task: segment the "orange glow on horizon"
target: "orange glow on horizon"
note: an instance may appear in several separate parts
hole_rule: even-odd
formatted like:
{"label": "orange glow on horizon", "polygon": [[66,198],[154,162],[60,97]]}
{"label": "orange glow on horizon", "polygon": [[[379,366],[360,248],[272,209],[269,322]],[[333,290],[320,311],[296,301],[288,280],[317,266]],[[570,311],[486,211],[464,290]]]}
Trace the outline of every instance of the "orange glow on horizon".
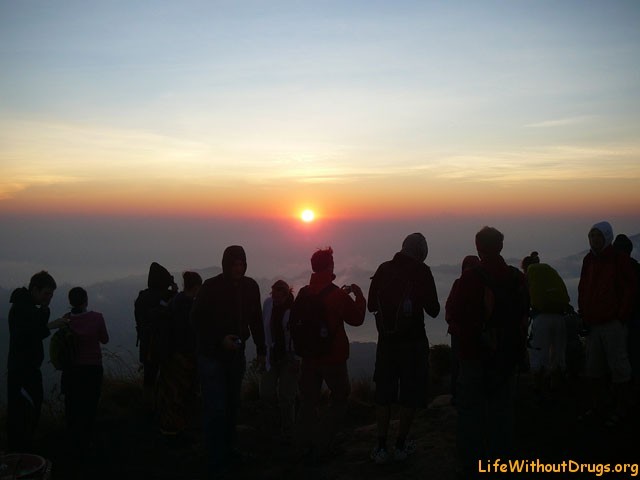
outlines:
{"label": "orange glow on horizon", "polygon": [[[286,219],[300,223],[303,210],[313,211],[314,219],[310,224],[330,220],[401,218],[438,215],[543,215],[556,216],[565,214],[618,215],[637,214],[640,203],[640,189],[637,181],[609,181],[605,179],[598,181],[535,182],[516,184],[462,183],[405,179],[400,186],[397,181],[365,181],[344,185],[284,185],[280,188],[245,185],[209,186],[159,185],[132,182],[115,185],[100,182],[33,186],[0,200],[0,213],[16,214],[62,214],[172,217]],[[313,198],[313,202],[300,201],[299,198]]]}

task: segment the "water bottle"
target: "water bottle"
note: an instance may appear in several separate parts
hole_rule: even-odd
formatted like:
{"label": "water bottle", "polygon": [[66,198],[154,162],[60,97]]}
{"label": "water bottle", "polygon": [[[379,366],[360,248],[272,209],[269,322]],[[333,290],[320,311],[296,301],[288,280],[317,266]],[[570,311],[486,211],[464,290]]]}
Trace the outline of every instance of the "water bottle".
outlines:
{"label": "water bottle", "polygon": [[320,330],[320,334],[321,338],[327,338],[328,336],[328,330],[327,328],[323,326]]}

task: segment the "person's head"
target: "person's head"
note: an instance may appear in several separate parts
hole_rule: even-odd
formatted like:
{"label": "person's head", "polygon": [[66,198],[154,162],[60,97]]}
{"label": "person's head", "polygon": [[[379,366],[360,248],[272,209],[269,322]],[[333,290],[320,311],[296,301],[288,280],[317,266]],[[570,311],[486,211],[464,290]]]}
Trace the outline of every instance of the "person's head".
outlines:
{"label": "person's head", "polygon": [[271,286],[271,296],[275,305],[281,305],[285,303],[290,296],[292,296],[292,288],[283,280],[278,280]]}
{"label": "person's head", "polygon": [[608,222],[604,221],[593,225],[588,234],[589,244],[592,251],[596,255],[602,252],[607,247],[611,245],[613,240],[613,231],[611,226]]}
{"label": "person's head", "polygon": [[624,234],[618,234],[613,242],[614,248],[619,251],[629,256],[630,256],[633,250],[633,244],[631,240]]}
{"label": "person's head", "polygon": [[150,266],[148,276],[148,288],[155,290],[167,290],[175,284],[174,279],[168,270],[157,262],[153,262]]}
{"label": "person's head", "polygon": [[74,287],[69,291],[68,296],[69,302],[72,308],[86,308],[88,304],[88,295],[86,290],[81,287]]}
{"label": "person's head", "polygon": [[421,233],[412,233],[405,238],[402,244],[401,253],[414,259],[420,262],[424,262],[428,254],[428,247],[426,239]]}
{"label": "person's head", "polygon": [[223,273],[225,277],[237,282],[245,275],[247,268],[246,254],[242,246],[233,245],[226,248],[223,254],[222,263]]}
{"label": "person's head", "polygon": [[462,272],[473,268],[479,265],[480,263],[480,259],[478,256],[474,255],[468,255],[463,259],[462,266]]}
{"label": "person's head", "polygon": [[482,258],[498,256],[502,250],[503,247],[504,235],[499,231],[493,227],[485,226],[475,235],[475,242],[479,257]]}
{"label": "person's head", "polygon": [[327,271],[333,274],[334,266],[333,251],[331,247],[327,247],[323,249],[319,249],[312,255],[311,260],[312,271],[316,273]]}
{"label": "person's head", "polygon": [[522,269],[524,273],[526,273],[529,266],[535,264],[539,264],[540,260],[538,252],[534,251],[528,256],[524,257],[521,263],[521,269]]}
{"label": "person's head", "polygon": [[187,294],[194,295],[196,294],[203,282],[201,276],[196,272],[190,271],[186,271],[182,273],[183,281],[183,286],[184,290]]}
{"label": "person's head", "polygon": [[35,274],[31,277],[28,289],[34,302],[38,305],[44,306],[48,306],[52,298],[57,285],[52,276],[47,271],[42,271]]}

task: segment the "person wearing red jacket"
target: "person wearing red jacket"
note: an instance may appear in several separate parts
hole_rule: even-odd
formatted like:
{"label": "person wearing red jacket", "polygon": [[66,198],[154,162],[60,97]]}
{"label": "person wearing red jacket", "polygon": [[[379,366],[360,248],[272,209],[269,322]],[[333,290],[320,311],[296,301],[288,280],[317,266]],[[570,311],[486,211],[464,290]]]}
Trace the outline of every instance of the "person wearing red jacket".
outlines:
{"label": "person wearing red jacket", "polygon": [[[323,295],[322,301],[325,307],[327,328],[331,341],[327,351],[317,356],[303,357],[300,369],[299,387],[301,399],[298,428],[298,435],[304,446],[309,448],[307,455],[309,460],[316,461],[329,454],[331,444],[346,413],[348,397],[350,393],[350,382],[347,367],[347,360],[349,356],[349,342],[344,325],[359,326],[365,321],[366,300],[360,287],[354,283],[346,288],[331,287],[335,279],[334,270],[333,250],[329,247],[315,251],[311,258],[312,273],[309,284],[297,294]],[[318,412],[323,381],[330,391],[330,406],[321,419]],[[353,293],[356,299],[352,298],[348,292]]]}
{"label": "person wearing red jacket", "polygon": [[582,418],[604,413],[602,403],[605,375],[610,371],[616,405],[615,410],[606,414],[605,426],[615,426],[626,413],[631,372],[627,348],[627,323],[633,314],[634,298],[637,288],[637,281],[628,258],[612,246],[613,234],[611,225],[607,222],[599,222],[591,228],[588,235],[591,251],[584,257],[578,290],[578,299],[579,311],[585,325],[589,330],[586,348],[586,374],[591,380],[592,408],[583,414]]}
{"label": "person wearing red jacket", "polygon": [[480,262],[478,266],[464,270],[447,302],[447,317],[451,334],[456,336],[459,342],[458,356],[459,368],[456,405],[458,410],[457,443],[462,472],[466,478],[476,478],[478,461],[482,459],[508,458],[511,453],[514,435],[515,373],[526,352],[526,332],[529,307],[529,299],[524,274],[516,268],[508,265],[500,254],[503,247],[504,235],[493,227],[485,227],[476,234],[475,241]]}

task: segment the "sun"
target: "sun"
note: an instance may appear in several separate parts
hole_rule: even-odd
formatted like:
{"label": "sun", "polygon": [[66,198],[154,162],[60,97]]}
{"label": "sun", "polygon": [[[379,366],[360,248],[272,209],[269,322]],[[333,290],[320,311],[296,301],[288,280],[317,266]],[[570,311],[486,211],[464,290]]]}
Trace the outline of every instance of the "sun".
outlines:
{"label": "sun", "polygon": [[312,222],[314,220],[315,216],[314,212],[312,210],[306,209],[301,214],[301,218],[303,222],[308,223]]}

